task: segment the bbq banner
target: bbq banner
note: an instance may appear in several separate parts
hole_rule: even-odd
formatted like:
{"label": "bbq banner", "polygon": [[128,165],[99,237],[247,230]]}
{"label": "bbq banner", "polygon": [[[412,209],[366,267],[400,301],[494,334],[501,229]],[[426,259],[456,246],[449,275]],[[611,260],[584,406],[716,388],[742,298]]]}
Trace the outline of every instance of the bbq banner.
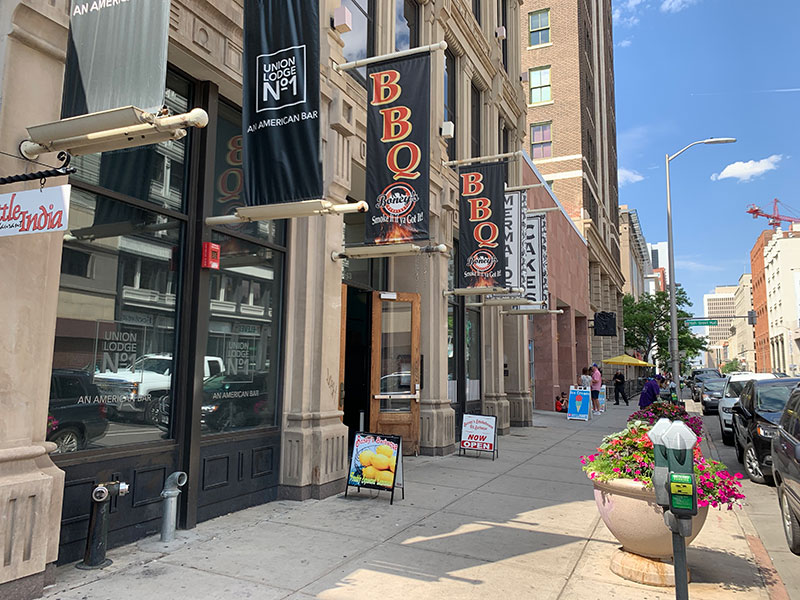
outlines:
{"label": "bbq banner", "polygon": [[163,106],[165,93],[170,5],[170,0],[84,1],[72,0],[70,7],[70,23],[62,104],[62,119],[131,105],[154,113]]}
{"label": "bbq banner", "polygon": [[368,87],[366,200],[369,206],[366,216],[365,244],[385,244],[429,240],[430,74],[430,53],[404,58],[369,65],[367,72]]}
{"label": "bbq banner", "polygon": [[459,287],[465,288],[480,287],[506,287],[506,278],[504,188],[506,166],[504,162],[466,166],[459,168],[460,196],[459,246]]}
{"label": "bbq banner", "polygon": [[319,9],[317,0],[244,0],[243,102],[242,126],[243,132],[243,166],[245,199],[248,206],[318,199],[323,199],[323,186],[320,142]]}

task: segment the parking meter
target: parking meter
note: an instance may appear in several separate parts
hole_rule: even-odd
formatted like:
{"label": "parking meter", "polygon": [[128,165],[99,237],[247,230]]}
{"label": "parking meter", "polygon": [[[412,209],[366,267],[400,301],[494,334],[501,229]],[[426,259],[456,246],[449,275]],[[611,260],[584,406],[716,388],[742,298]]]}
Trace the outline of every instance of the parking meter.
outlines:
{"label": "parking meter", "polygon": [[654,446],[654,467],[653,482],[657,503],[666,510],[670,506],[668,487],[669,469],[667,449],[664,440],[664,435],[673,423],[668,419],[661,417],[647,434]]}
{"label": "parking meter", "polygon": [[663,439],[666,446],[669,469],[669,509],[677,518],[684,517],[689,518],[697,514],[697,494],[693,460],[693,449],[697,441],[697,437],[682,421],[675,421],[663,435]]}

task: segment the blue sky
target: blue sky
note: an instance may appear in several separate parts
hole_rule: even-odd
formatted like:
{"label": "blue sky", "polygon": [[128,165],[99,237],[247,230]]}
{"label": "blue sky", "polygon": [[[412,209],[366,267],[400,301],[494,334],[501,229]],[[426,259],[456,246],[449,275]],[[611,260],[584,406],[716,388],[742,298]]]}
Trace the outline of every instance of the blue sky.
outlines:
{"label": "blue sky", "polygon": [[759,233],[768,227],[766,219],[755,220],[744,211],[752,202],[771,212],[772,199],[776,197],[800,214],[800,152],[797,147],[800,130],[800,52],[795,29],[800,21],[800,0],[769,0],[759,3],[742,0],[613,0],[614,24],[617,135],[620,175],[619,202],[637,209],[647,242],[666,241],[665,153],[673,154],[691,142],[708,137],[736,137],[738,143],[723,145],[697,145],[670,163],[677,281],[685,287],[694,303],[693,314],[702,314],[702,296],[716,285],[735,284],[742,273],[750,271],[749,253]]}

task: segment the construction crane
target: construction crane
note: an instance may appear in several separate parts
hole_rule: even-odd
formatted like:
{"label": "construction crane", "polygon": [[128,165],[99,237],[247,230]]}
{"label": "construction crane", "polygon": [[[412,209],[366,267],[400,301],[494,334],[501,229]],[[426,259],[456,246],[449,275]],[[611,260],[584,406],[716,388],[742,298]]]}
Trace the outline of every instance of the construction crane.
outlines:
{"label": "construction crane", "polygon": [[776,197],[773,201],[773,209],[772,213],[768,213],[752,203],[745,212],[753,215],[753,218],[762,217],[769,219],[769,225],[775,228],[779,228],[782,220],[789,223],[800,223],[800,218],[780,214],[778,211],[778,205],[780,202]]}

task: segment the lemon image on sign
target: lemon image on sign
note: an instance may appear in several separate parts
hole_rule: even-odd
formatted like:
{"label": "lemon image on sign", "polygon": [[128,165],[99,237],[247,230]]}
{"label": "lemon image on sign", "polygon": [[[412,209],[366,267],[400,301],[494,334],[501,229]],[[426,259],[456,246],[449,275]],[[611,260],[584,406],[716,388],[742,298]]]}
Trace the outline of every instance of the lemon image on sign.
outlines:
{"label": "lemon image on sign", "polygon": [[363,469],[362,474],[362,479],[368,479],[375,480],[379,472],[372,466],[368,466]]}
{"label": "lemon image on sign", "polygon": [[377,481],[384,484],[391,485],[394,476],[392,472],[387,470],[388,471],[377,471]]}
{"label": "lemon image on sign", "polygon": [[390,461],[389,466],[389,470],[393,473],[395,472],[396,464],[396,458],[392,458]]}
{"label": "lemon image on sign", "polygon": [[371,459],[371,464],[376,470],[382,471],[387,470],[390,464],[390,460],[389,457],[382,454],[374,454]]}
{"label": "lemon image on sign", "polygon": [[370,450],[360,452],[359,456],[359,460],[362,466],[370,466],[373,460],[376,456],[376,454]]}
{"label": "lemon image on sign", "polygon": [[394,453],[392,449],[388,445],[382,444],[376,448],[375,452],[378,454],[384,455],[388,457],[391,457]]}

